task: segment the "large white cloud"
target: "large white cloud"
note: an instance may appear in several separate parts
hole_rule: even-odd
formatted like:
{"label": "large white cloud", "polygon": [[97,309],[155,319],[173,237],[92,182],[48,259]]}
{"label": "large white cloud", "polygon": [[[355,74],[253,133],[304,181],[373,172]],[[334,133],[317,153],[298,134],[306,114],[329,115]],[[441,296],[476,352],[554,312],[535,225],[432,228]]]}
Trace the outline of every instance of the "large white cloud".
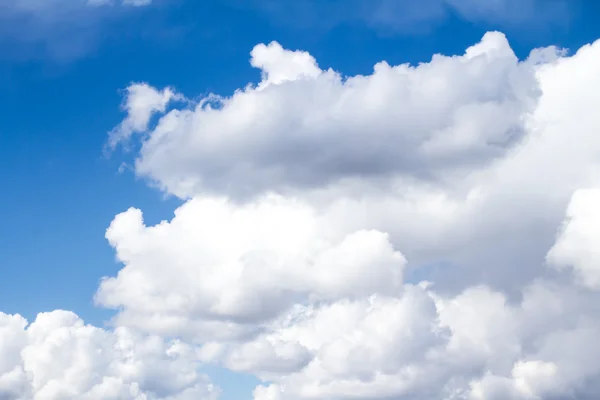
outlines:
{"label": "large white cloud", "polygon": [[140,334],[126,328],[119,328],[109,331],[85,324],[74,314],[65,310],[41,314],[30,324],[21,316],[0,313],[0,400],[48,400],[71,399],[102,400],[110,399],[119,400],[183,400],[216,399],[219,393],[199,371],[198,356],[194,348],[179,341],[165,341],[159,337]]}
{"label": "large white cloud", "polygon": [[[183,198],[208,191],[241,196],[289,188],[322,186],[344,178],[383,178],[399,175],[438,181],[462,170],[487,163],[503,155],[525,135],[525,116],[534,108],[539,92],[531,63],[519,63],[502,33],[487,33],[480,43],[468,49],[463,57],[434,56],[431,62],[414,67],[407,65],[391,66],[384,62],[377,64],[372,75],[346,78],[331,70],[321,70],[311,56],[304,52],[284,50],[276,43],[257,46],[252,53],[252,65],[262,70],[263,80],[255,87],[250,86],[227,98],[213,96],[190,108],[175,109],[162,118],[155,129],[148,132],[136,164],[138,174],[149,177],[166,190]],[[129,91],[128,103],[141,102],[140,97],[154,96],[148,92]],[[128,119],[135,118],[135,113],[130,113]]]}
{"label": "large white cloud", "polygon": [[[275,43],[255,47],[250,63],[262,70],[262,80],[227,97],[209,96],[193,107],[168,109],[169,96],[182,96],[143,85],[144,91],[130,91],[128,104],[141,104],[125,121],[142,121],[124,137],[138,133],[143,146],[136,163],[136,173],[149,178],[167,192],[188,199],[171,220],[150,227],[143,224],[141,210],[131,209],[116,217],[106,234],[124,267],[117,276],[103,280],[96,298],[99,304],[120,309],[113,323],[160,334],[179,335],[201,346],[200,358],[238,371],[254,373],[266,382],[254,391],[256,400],[345,399],[477,399],[552,400],[571,396],[588,400],[600,394],[594,339],[600,332],[599,294],[596,287],[598,257],[594,248],[599,224],[595,205],[597,190],[577,190],[596,186],[600,175],[600,116],[594,109],[600,102],[600,42],[584,47],[570,57],[557,48],[535,49],[528,60],[519,63],[502,34],[490,33],[459,57],[435,56],[431,62],[414,67],[378,64],[372,76],[345,77],[321,68],[309,53],[287,51]],[[575,271],[574,277],[549,267],[546,262]],[[147,122],[165,109],[156,126]],[[450,265],[430,270],[424,267],[442,263]],[[145,101],[146,93],[161,102]],[[422,278],[434,284],[413,284]]]}
{"label": "large white cloud", "polygon": [[[600,122],[593,105],[600,102],[598,73],[600,44],[585,46],[569,58],[556,48],[536,49],[528,60],[519,64],[502,34],[491,33],[461,56],[449,57],[435,56],[430,63],[414,67],[379,64],[372,76],[341,78],[339,74],[318,68],[315,60],[307,53],[286,51],[276,44],[256,46],[252,54],[252,64],[263,69],[263,80],[255,87],[245,87],[229,98],[206,97],[196,107],[175,108],[146,132],[136,166],[137,173],[155,180],[163,189],[183,197],[216,192],[246,201],[263,192],[278,191],[304,199],[329,214],[328,224],[343,224],[350,230],[375,229],[389,234],[391,243],[416,265],[443,261],[456,267],[437,271],[438,285],[459,290],[466,284],[486,283],[518,293],[518,289],[543,271],[542,259],[554,240],[555,232],[573,190],[591,185],[599,178],[595,153],[600,146],[595,133]],[[133,90],[127,101],[144,103]],[[161,91],[145,86],[160,98]],[[506,143],[494,141],[505,134]]]}

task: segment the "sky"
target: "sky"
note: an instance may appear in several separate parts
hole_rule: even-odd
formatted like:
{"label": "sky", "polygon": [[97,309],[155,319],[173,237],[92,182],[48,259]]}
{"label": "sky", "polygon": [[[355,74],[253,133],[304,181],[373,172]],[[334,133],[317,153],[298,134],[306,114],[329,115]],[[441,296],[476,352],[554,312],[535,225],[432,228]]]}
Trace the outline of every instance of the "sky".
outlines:
{"label": "sky", "polygon": [[589,0],[306,0],[298,3],[269,0],[0,0],[0,325],[0,400],[310,400],[590,400],[600,398],[597,338],[600,333],[600,138],[600,73],[600,3]]}

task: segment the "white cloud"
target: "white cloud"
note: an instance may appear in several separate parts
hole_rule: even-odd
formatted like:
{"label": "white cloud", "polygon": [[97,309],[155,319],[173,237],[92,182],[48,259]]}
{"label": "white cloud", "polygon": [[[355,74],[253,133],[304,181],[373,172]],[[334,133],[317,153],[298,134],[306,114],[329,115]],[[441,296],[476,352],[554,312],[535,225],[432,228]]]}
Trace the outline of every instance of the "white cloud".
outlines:
{"label": "white cloud", "polygon": [[[518,62],[502,33],[491,33],[459,57],[434,56],[431,62],[414,67],[378,64],[371,76],[346,77],[321,67],[309,53],[285,50],[275,43],[255,47],[250,63],[263,71],[262,81],[225,98],[208,97],[192,108],[175,108],[139,134],[142,145],[135,171],[155,181],[166,191],[188,199],[171,220],[146,227],[140,210],[131,209],[116,217],[106,234],[124,267],[117,276],[103,280],[96,298],[101,305],[118,309],[114,324],[165,335],[179,335],[201,346],[199,358],[259,376],[266,382],[255,390],[255,400],[355,399],[552,400],[570,396],[590,400],[600,395],[595,337],[600,333],[600,292],[580,289],[570,277],[547,268],[543,260],[572,267],[581,283],[595,288],[597,192],[576,190],[597,185],[600,174],[597,106],[600,102],[600,42],[586,46],[570,57],[557,48],[536,49],[528,61]],[[431,273],[419,269],[421,265],[444,262],[452,265]],[[422,275],[434,284],[415,285],[404,278]]]}
{"label": "white cloud", "polygon": [[165,88],[161,92],[146,84],[134,84],[127,88],[127,93],[126,100],[122,106],[128,115],[124,121],[110,133],[109,145],[112,149],[120,142],[125,142],[129,140],[132,134],[145,132],[148,128],[150,122],[153,115],[157,113],[164,113],[169,102],[176,100],[183,100],[183,97],[175,92],[170,88]]}
{"label": "white cloud", "polygon": [[[262,69],[263,79],[256,88],[249,86],[227,98],[209,97],[192,108],[175,109],[161,118],[155,129],[149,131],[136,164],[138,174],[156,181],[164,189],[183,198],[208,191],[245,196],[271,190],[326,185],[343,178],[379,178],[400,175],[438,180],[441,169],[449,173],[486,164],[503,155],[523,137],[525,130],[523,123],[527,112],[532,111],[539,94],[532,65],[518,62],[503,34],[495,32],[486,35],[480,43],[470,48],[460,57],[435,56],[430,63],[412,67],[408,65],[391,66],[384,62],[377,64],[372,75],[345,78],[331,70],[321,70],[309,53],[284,50],[276,43],[257,46],[252,52],[251,64]],[[134,91],[129,98],[140,98]]]}
{"label": "white cloud", "polygon": [[[197,107],[173,109],[143,135],[143,146],[136,163],[137,174],[156,180],[163,189],[183,197],[218,192],[246,201],[263,192],[277,191],[294,195],[325,211],[330,224],[348,225],[350,230],[375,229],[389,234],[391,243],[417,265],[444,261],[461,268],[461,273],[439,271],[438,284],[459,290],[466,284],[488,283],[513,292],[543,271],[542,259],[553,242],[556,228],[573,191],[597,182],[598,171],[595,153],[600,146],[596,133],[599,122],[593,104],[600,102],[599,92],[589,89],[600,84],[595,72],[600,66],[600,44],[586,46],[570,58],[557,48],[537,49],[528,62],[518,63],[503,35],[493,32],[461,56],[435,56],[430,63],[415,67],[378,65],[373,75],[350,77],[343,81],[338,74],[318,68],[315,60],[306,53],[283,51],[275,45],[257,47],[252,62],[265,68],[264,80],[255,88],[242,89],[215,107],[214,96],[201,100]],[[269,74],[275,73],[279,83],[269,83]],[[576,141],[564,131],[578,136]]]}
{"label": "white cloud", "polygon": [[267,85],[275,85],[304,78],[317,78],[322,72],[318,67],[315,59],[309,53],[300,51],[290,51],[282,48],[280,44],[276,42],[272,42],[267,45],[262,44],[255,46],[251,53],[251,58],[250,62],[253,67],[261,69],[262,73],[262,80],[260,88],[264,88]]}
{"label": "white cloud", "polygon": [[124,327],[109,331],[87,325],[73,313],[65,311],[55,311],[38,315],[35,321],[30,324],[19,315],[0,314],[0,398],[8,400],[48,400],[71,399],[100,400],[113,399],[132,400],[185,400],[216,399],[219,393],[198,370],[198,360],[195,349],[179,341],[164,342],[161,338],[139,334]]}
{"label": "white cloud", "polygon": [[[468,288],[456,297],[441,296],[426,287],[405,286],[395,295],[360,296],[355,299],[338,300],[338,295],[330,301],[313,305],[296,305],[270,323],[261,323],[260,333],[228,340],[222,332],[213,329],[213,341],[206,344],[201,352],[203,360],[219,362],[234,370],[254,373],[274,383],[272,387],[256,389],[256,399],[280,398],[291,399],[325,398],[329,399],[372,398],[372,393],[398,398],[485,399],[544,399],[547,393],[563,396],[573,392],[591,395],[599,389],[586,383],[600,373],[593,363],[596,356],[587,349],[594,346],[593,338],[600,333],[598,296],[580,292],[568,284],[541,281],[527,286],[521,303],[511,306],[504,294],[482,287]],[[239,242],[239,229],[254,231],[257,241],[263,240],[273,247],[305,249],[301,241],[288,242],[290,232],[303,232],[280,213],[258,212],[256,217],[261,223],[246,222],[232,227],[220,212],[206,206],[193,209],[206,218],[185,218],[181,209],[173,222],[150,228],[128,223],[108,235],[113,242],[149,233],[159,240],[147,242],[147,250],[142,251],[139,238],[119,250],[119,255],[130,267],[134,252],[146,253],[152,263],[145,259],[146,266],[159,265],[165,248],[172,252],[161,266],[163,274],[141,268],[136,280],[122,281],[121,293],[111,293],[117,299],[125,293],[140,304],[147,304],[156,326],[146,325],[142,328],[159,330],[169,323],[169,317],[181,319],[182,325],[173,327],[181,334],[197,333],[199,324],[211,320],[198,314],[177,315],[177,310],[191,310],[190,303],[173,303],[177,306],[161,316],[161,295],[167,302],[178,294],[185,295],[176,279],[193,285],[199,294],[206,290],[203,278],[213,278],[201,267],[206,264],[193,256],[208,248],[215,249]],[[147,317],[136,303],[125,304],[126,311],[118,321],[122,324],[137,324],[140,320],[129,320],[132,316]],[[267,297],[289,282],[274,281],[252,294]],[[185,220],[191,224],[178,239],[166,233],[165,227],[171,227]],[[266,233],[272,227],[268,215],[285,227],[279,243],[272,242],[278,236]],[[244,287],[245,279],[235,285],[210,287],[224,299],[234,288]],[[272,276],[272,264],[264,263],[248,277]],[[216,236],[206,243],[191,227],[207,227]],[[191,240],[196,250],[184,251],[177,242]],[[226,223],[218,227],[207,223],[207,216]],[[152,279],[152,292],[146,292],[143,279]],[[247,209],[236,209],[242,220],[250,214]],[[314,218],[300,214],[296,220],[312,222]],[[229,242],[219,232],[219,228],[231,234]],[[579,344],[574,347],[557,346],[556,342]],[[193,269],[199,276],[194,282],[188,275]],[[341,271],[336,277],[342,281],[347,275]],[[299,269],[308,275],[313,271]],[[239,253],[230,247],[234,256]]]}

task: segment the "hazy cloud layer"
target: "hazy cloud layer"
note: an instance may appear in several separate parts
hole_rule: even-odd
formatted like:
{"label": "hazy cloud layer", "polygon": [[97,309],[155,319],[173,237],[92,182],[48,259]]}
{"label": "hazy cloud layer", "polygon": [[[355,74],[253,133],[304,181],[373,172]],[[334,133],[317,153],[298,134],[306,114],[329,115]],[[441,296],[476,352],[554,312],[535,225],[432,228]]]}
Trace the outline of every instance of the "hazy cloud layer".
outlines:
{"label": "hazy cloud layer", "polygon": [[559,26],[568,21],[572,3],[565,0],[425,0],[418,1],[404,0],[307,0],[300,2],[286,3],[275,0],[253,0],[247,1],[229,0],[242,7],[252,7],[261,11],[272,18],[273,22],[298,28],[327,29],[343,24],[362,24],[386,34],[411,34],[429,32],[452,16],[474,23],[483,23],[499,27],[520,29],[526,31]]}
{"label": "hazy cloud layer", "polygon": [[5,56],[17,59],[23,59],[50,58],[56,61],[63,62],[72,60],[86,54],[98,44],[105,24],[113,22],[136,7],[150,5],[152,0],[3,0],[0,4],[0,45]]}

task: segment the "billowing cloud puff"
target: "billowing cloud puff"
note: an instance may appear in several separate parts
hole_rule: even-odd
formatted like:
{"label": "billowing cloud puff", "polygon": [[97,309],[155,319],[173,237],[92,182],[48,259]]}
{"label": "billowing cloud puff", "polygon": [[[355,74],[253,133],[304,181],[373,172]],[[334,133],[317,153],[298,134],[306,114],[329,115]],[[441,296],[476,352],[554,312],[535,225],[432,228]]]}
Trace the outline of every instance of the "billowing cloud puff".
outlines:
{"label": "billowing cloud puff", "polygon": [[441,297],[426,286],[408,286],[402,299],[375,297],[359,302],[342,301],[318,308],[303,308],[283,317],[281,323],[274,324],[271,332],[243,345],[224,345],[208,344],[205,353],[235,370],[252,371],[272,384],[256,388],[255,399],[368,399],[379,398],[410,399],[421,398],[444,399],[516,399],[523,400],[563,398],[576,393],[586,399],[598,393],[599,387],[592,382],[600,376],[600,370],[594,361],[599,354],[595,349],[594,339],[600,332],[600,314],[597,306],[589,306],[588,302],[598,302],[598,295],[582,295],[572,288],[541,281],[526,287],[520,304],[510,304],[504,295],[484,287],[473,287],[454,297]]}
{"label": "billowing cloud puff", "polygon": [[[346,78],[331,70],[321,70],[311,56],[304,52],[284,50],[276,42],[253,49],[251,63],[262,70],[263,79],[256,87],[250,86],[226,98],[211,96],[192,108],[175,109],[162,118],[154,129],[148,132],[136,164],[136,172],[155,181],[164,189],[181,197],[188,197],[208,191],[243,196],[274,190],[323,186],[344,178],[363,178],[376,179],[399,175],[430,180],[439,180],[452,173],[486,164],[503,155],[525,136],[525,117],[533,108],[539,95],[532,64],[519,63],[502,33],[488,33],[480,43],[470,48],[460,57],[434,56],[431,62],[414,67],[407,65],[391,66],[384,62],[377,64],[372,75]],[[131,90],[128,102],[139,101],[140,93]],[[138,109],[129,114],[128,120],[136,117]]]}
{"label": "billowing cloud puff", "polygon": [[278,197],[270,197],[259,203],[240,208],[224,199],[193,199],[178,209],[174,220],[151,227],[144,226],[140,210],[132,209],[116,217],[107,232],[107,238],[116,249],[119,260],[127,265],[117,277],[104,280],[97,295],[98,304],[125,310],[118,319],[121,324],[132,323],[143,328],[164,333],[181,334],[183,330],[193,336],[200,335],[206,329],[222,326],[217,335],[237,335],[246,323],[255,324],[267,321],[298,301],[322,301],[341,298],[356,298],[378,293],[393,295],[401,290],[405,258],[390,245],[386,234],[373,230],[344,231],[323,223],[311,208],[299,202]]}
{"label": "billowing cloud puff", "polygon": [[55,311],[38,315],[35,321],[30,324],[19,315],[0,314],[0,398],[10,400],[47,400],[70,399],[101,400],[111,399],[118,400],[182,400],[217,399],[218,392],[198,370],[198,358],[194,348],[179,341],[166,342],[159,337],[143,335],[125,328],[118,328],[113,331],[108,331],[85,324],[75,314],[65,311]]}

